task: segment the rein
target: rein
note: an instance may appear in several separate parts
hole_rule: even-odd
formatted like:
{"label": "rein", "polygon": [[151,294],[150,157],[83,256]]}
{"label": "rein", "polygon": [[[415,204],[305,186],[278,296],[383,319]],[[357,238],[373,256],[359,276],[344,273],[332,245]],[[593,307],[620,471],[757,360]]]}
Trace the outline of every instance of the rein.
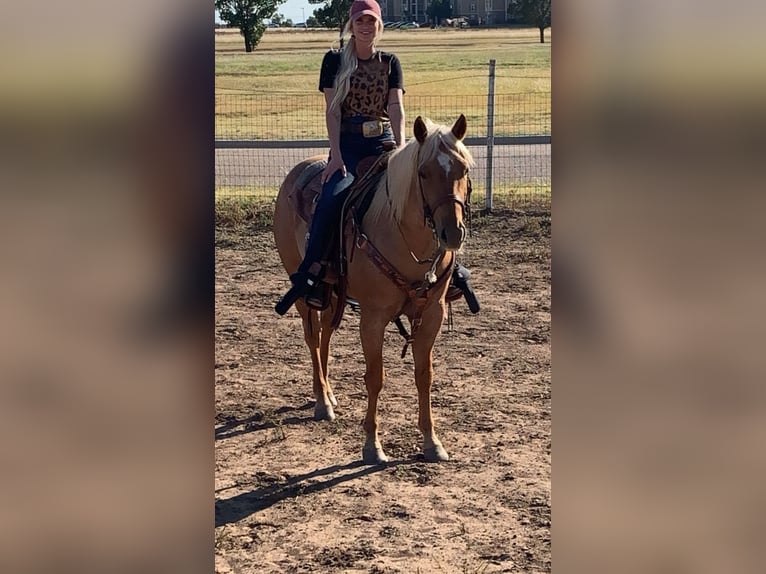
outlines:
{"label": "rein", "polygon": [[[432,232],[433,239],[436,247],[428,259],[422,259],[418,258],[409,246],[406,236],[404,234],[398,221],[396,223],[400,234],[413,260],[418,264],[433,263],[435,258],[440,252],[439,243],[435,228],[435,223],[432,222],[429,226]],[[385,186],[386,194],[389,203],[389,207],[393,210],[390,197],[388,176],[386,176]]]}

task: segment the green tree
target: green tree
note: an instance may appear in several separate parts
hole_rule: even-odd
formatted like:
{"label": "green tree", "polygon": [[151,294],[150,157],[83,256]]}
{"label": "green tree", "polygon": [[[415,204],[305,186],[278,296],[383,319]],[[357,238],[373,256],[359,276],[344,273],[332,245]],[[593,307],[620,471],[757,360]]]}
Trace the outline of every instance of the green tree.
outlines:
{"label": "green tree", "polygon": [[540,33],[540,42],[545,43],[544,30],[551,26],[551,0],[509,0],[508,13],[509,18],[514,18],[525,24],[532,25],[538,28]]}
{"label": "green tree", "polygon": [[452,9],[451,2],[454,0],[433,0],[426,10],[426,13],[429,17],[434,25],[439,24],[443,19],[452,18]]}
{"label": "green tree", "polygon": [[312,15],[307,18],[306,22],[306,26],[310,28],[315,28],[320,27],[320,24],[316,17]]}
{"label": "green tree", "polygon": [[322,4],[324,5],[314,11],[314,15],[319,23],[324,27],[341,29],[348,18],[350,8],[353,0],[308,0],[310,4]]}
{"label": "green tree", "polygon": [[277,7],[286,0],[215,0],[215,7],[218,11],[221,19],[232,27],[237,27],[244,38],[246,52],[252,52],[259,42],[266,28],[264,20],[272,17],[276,11]]}

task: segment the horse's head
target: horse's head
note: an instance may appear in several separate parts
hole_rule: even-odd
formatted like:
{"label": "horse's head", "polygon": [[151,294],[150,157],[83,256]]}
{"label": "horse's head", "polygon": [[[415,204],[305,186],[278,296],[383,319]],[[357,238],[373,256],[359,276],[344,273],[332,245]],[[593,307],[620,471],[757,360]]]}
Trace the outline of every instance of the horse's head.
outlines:
{"label": "horse's head", "polygon": [[417,172],[426,217],[430,217],[440,244],[447,250],[459,250],[466,236],[466,227],[464,219],[469,206],[470,192],[470,184],[468,173],[473,161],[467,149],[462,143],[466,133],[467,125],[465,116],[461,114],[452,128],[435,126],[430,122],[426,123],[419,115],[414,123],[414,134],[419,146]]}

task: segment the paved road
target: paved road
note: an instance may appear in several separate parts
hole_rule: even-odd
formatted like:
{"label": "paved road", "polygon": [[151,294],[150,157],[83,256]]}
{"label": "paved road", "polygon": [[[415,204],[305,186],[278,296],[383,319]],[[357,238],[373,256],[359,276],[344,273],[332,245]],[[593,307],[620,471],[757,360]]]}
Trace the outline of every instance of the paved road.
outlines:
{"label": "paved road", "polygon": [[[277,187],[291,168],[301,160],[315,154],[326,153],[326,148],[310,149],[283,148],[285,149],[216,149],[216,187]],[[494,181],[496,185],[507,184],[538,184],[550,182],[550,144],[533,144],[535,145],[494,146],[493,161]],[[486,174],[487,147],[468,147],[476,160],[476,167],[472,173],[472,178],[475,183],[483,182]]]}

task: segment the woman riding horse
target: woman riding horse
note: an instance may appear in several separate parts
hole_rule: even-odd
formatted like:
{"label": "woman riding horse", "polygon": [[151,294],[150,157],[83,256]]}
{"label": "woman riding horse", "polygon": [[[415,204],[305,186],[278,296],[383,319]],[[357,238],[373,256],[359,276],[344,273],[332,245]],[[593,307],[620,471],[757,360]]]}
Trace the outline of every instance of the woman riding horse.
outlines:
{"label": "woman riding horse", "polygon": [[[325,54],[321,69],[319,88],[324,94],[326,105],[326,122],[330,145],[329,161],[322,175],[322,190],[312,219],[305,255],[297,271],[290,276],[293,286],[276,305],[276,311],[283,315],[301,296],[309,307],[323,310],[328,304],[327,298],[329,291],[323,281],[326,270],[321,261],[339,218],[340,211],[356,176],[360,159],[371,156],[379,156],[388,150],[405,145],[404,137],[403,74],[398,58],[393,54],[377,50],[377,44],[383,32],[380,5],[374,0],[355,0],[350,9],[349,17],[340,38],[342,51],[331,50]],[[468,272],[464,267],[456,265],[451,281],[463,290],[467,298],[472,294],[465,288]],[[343,49],[343,36],[349,32],[351,37]],[[479,309],[477,304],[470,306],[475,313]]]}

